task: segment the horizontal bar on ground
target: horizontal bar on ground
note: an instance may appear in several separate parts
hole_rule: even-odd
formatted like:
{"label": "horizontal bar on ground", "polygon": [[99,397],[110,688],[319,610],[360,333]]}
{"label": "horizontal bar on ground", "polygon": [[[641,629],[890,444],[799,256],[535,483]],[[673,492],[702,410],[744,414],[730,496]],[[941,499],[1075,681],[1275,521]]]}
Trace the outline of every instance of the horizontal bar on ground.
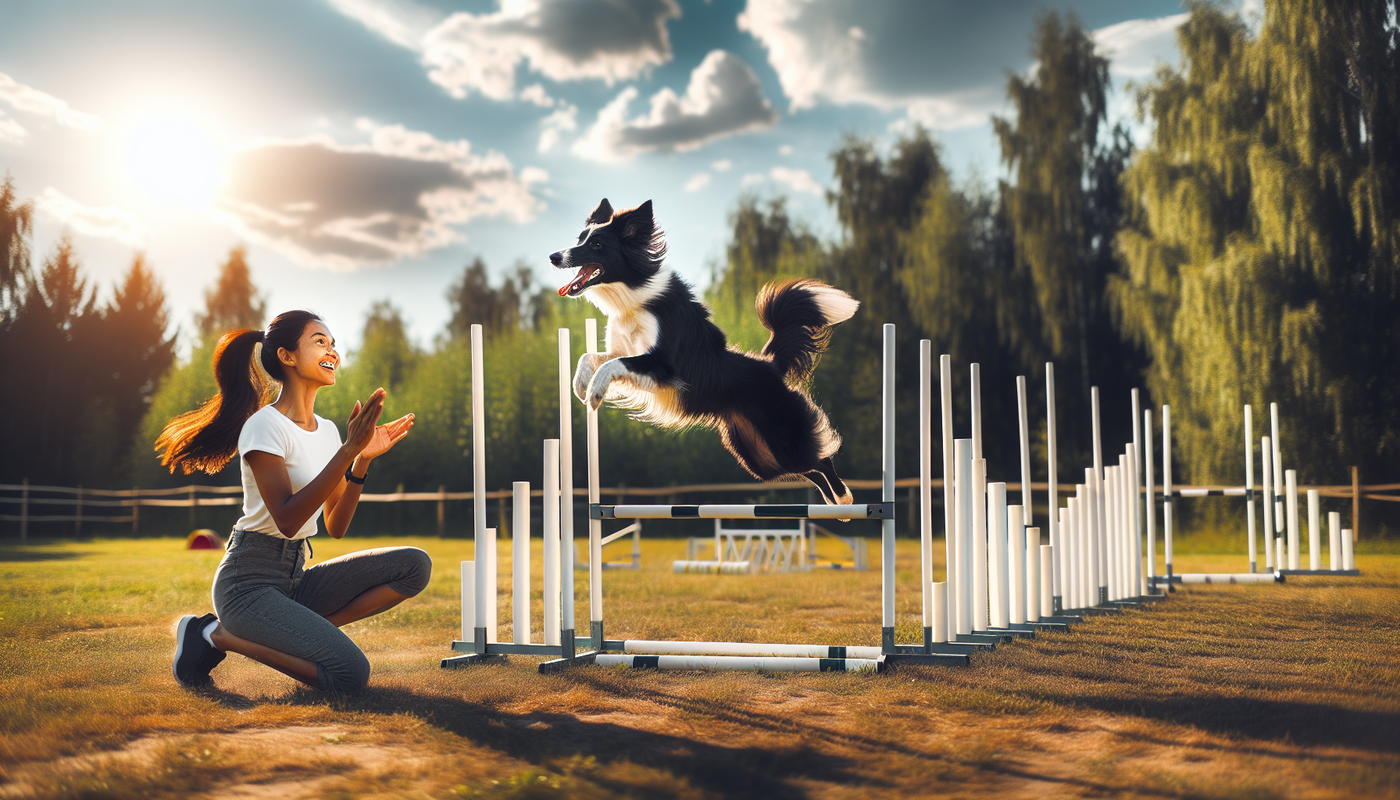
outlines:
{"label": "horizontal bar on ground", "polygon": [[827,645],[682,641],[644,640],[625,640],[621,649],[627,654],[648,655],[720,655],[758,657],[795,657],[847,659],[851,658],[876,659],[882,654],[879,646],[831,646]]}
{"label": "horizontal bar on ground", "polygon": [[709,655],[663,655],[601,654],[596,657],[596,663],[600,666],[624,666],[636,669],[685,670],[705,671],[714,670],[761,670],[771,672],[817,672],[869,670],[878,671],[882,670],[882,659],[795,657],[760,657]]}
{"label": "horizontal bar on ground", "polygon": [[1280,582],[1281,578],[1276,573],[1266,572],[1262,573],[1183,573],[1173,576],[1183,584],[1235,584],[1258,583],[1271,583]]}
{"label": "horizontal bar on ground", "polygon": [[1287,569],[1277,571],[1282,575],[1287,576],[1360,576],[1361,572],[1357,569],[1345,570],[1315,570],[1299,569],[1297,570]]}
{"label": "horizontal bar on ground", "polygon": [[864,519],[895,519],[894,503],[881,503],[841,505],[761,504],[733,505],[614,505],[590,504],[590,519]]}

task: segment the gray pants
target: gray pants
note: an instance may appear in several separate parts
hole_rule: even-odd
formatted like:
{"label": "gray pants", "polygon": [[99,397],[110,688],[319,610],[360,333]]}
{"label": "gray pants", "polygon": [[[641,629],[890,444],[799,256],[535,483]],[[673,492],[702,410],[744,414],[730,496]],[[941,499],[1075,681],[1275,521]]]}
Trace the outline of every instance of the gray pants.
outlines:
{"label": "gray pants", "polygon": [[415,596],[425,588],[431,575],[431,559],[425,551],[410,547],[383,548],[354,552],[304,569],[309,543],[256,532],[234,530],[216,574],[211,594],[215,611],[225,629],[239,637],[316,663],[320,689],[332,693],[353,692],[366,686],[371,671],[366,657],[347,635],[326,619],[368,589],[386,584],[401,595]]}

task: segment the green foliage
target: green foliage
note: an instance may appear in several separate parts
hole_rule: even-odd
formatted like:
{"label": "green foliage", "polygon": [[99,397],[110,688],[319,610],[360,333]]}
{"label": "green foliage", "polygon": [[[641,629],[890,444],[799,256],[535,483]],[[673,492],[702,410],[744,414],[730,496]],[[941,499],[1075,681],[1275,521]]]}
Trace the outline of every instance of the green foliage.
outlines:
{"label": "green foliage", "polygon": [[219,275],[214,284],[205,293],[206,311],[196,315],[196,326],[202,336],[218,336],[230,330],[245,328],[261,328],[266,315],[266,304],[252,283],[249,268],[246,261],[246,248],[241,245],[231,248],[228,258],[219,268]]}
{"label": "green foliage", "polygon": [[32,233],[34,205],[32,201],[19,202],[15,192],[12,178],[8,173],[0,189],[0,320],[8,320],[19,300],[21,282],[29,276],[30,251],[28,238]]}
{"label": "green foliage", "polygon": [[[1124,331],[1152,355],[1147,381],[1154,395],[1171,405],[1183,480],[1210,482],[1240,479],[1241,406],[1249,402],[1262,422],[1270,402],[1280,403],[1284,462],[1299,469],[1300,482],[1337,482],[1350,464],[1362,464],[1363,473],[1394,473],[1400,461],[1394,410],[1400,398],[1400,315],[1396,315],[1400,265],[1400,146],[1400,59],[1396,48],[1395,3],[1284,0],[1269,4],[1259,36],[1253,38],[1239,18],[1212,6],[1196,5],[1177,36],[1184,59],[1180,70],[1164,69],[1139,95],[1141,113],[1155,121],[1151,146],[1137,155],[1124,177],[1125,191],[1134,199],[1128,223],[1117,237],[1127,272],[1110,280],[1112,306]],[[1256,422],[1256,437],[1269,432]]]}

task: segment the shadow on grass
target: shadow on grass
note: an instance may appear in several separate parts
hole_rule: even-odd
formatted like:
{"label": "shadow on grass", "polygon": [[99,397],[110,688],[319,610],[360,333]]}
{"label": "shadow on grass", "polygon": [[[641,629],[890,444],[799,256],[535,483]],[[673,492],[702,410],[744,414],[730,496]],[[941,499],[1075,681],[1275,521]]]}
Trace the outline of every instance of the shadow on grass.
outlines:
{"label": "shadow on grass", "polygon": [[1099,697],[1076,698],[1074,704],[1116,714],[1144,717],[1174,724],[1188,725],[1228,737],[1245,737],[1311,747],[1343,746],[1380,753],[1400,754],[1400,738],[1394,734],[1400,727],[1400,714],[1349,709],[1330,705],[1234,697],[1202,696],[1161,699],[1135,698],[1121,700]]}
{"label": "shadow on grass", "polygon": [[14,547],[0,547],[0,563],[24,563],[50,561],[61,561],[76,560],[85,557],[90,554],[70,551],[39,551]]}

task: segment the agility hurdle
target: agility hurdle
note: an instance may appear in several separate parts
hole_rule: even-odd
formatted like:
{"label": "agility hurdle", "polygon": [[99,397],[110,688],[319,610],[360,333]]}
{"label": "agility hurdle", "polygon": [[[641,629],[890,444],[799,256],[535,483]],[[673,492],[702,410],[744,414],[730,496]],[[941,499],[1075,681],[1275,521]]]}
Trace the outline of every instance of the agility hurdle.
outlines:
{"label": "agility hurdle", "polygon": [[[545,490],[545,644],[529,642],[528,615],[517,611],[514,642],[495,642],[494,586],[494,529],[485,528],[484,483],[484,425],[481,326],[472,327],[472,380],[476,562],[463,562],[463,638],[451,644],[460,655],[441,660],[443,667],[463,666],[506,655],[556,656],[540,665],[541,673],[598,661],[601,652],[623,650],[626,642],[604,638],[601,574],[601,524],[603,519],[882,519],[882,628],[878,659],[872,665],[853,663],[840,668],[879,667],[883,664],[966,665],[976,645],[928,641],[938,632],[947,638],[946,625],[933,625],[922,644],[897,645],[894,641],[894,325],[884,327],[882,502],[845,505],[761,504],[737,505],[605,505],[599,502],[600,489],[596,411],[586,410],[589,514],[589,547],[590,635],[578,637],[574,630],[571,395],[572,359],[567,328],[559,331],[560,407],[560,439],[546,441]],[[703,669],[822,669],[821,662],[852,660],[802,656],[762,656],[763,664],[754,663],[755,656],[694,652],[695,648],[717,643],[674,643],[675,648],[685,646],[691,660],[646,656],[645,665],[657,668],[697,668],[693,657],[706,657]],[[528,611],[528,520],[528,484],[517,484],[515,536],[520,537],[513,587],[514,609]],[[924,585],[925,605],[944,608],[942,583]],[[596,320],[585,320],[586,351],[597,353]],[[774,659],[786,659],[797,659],[785,666]]]}

